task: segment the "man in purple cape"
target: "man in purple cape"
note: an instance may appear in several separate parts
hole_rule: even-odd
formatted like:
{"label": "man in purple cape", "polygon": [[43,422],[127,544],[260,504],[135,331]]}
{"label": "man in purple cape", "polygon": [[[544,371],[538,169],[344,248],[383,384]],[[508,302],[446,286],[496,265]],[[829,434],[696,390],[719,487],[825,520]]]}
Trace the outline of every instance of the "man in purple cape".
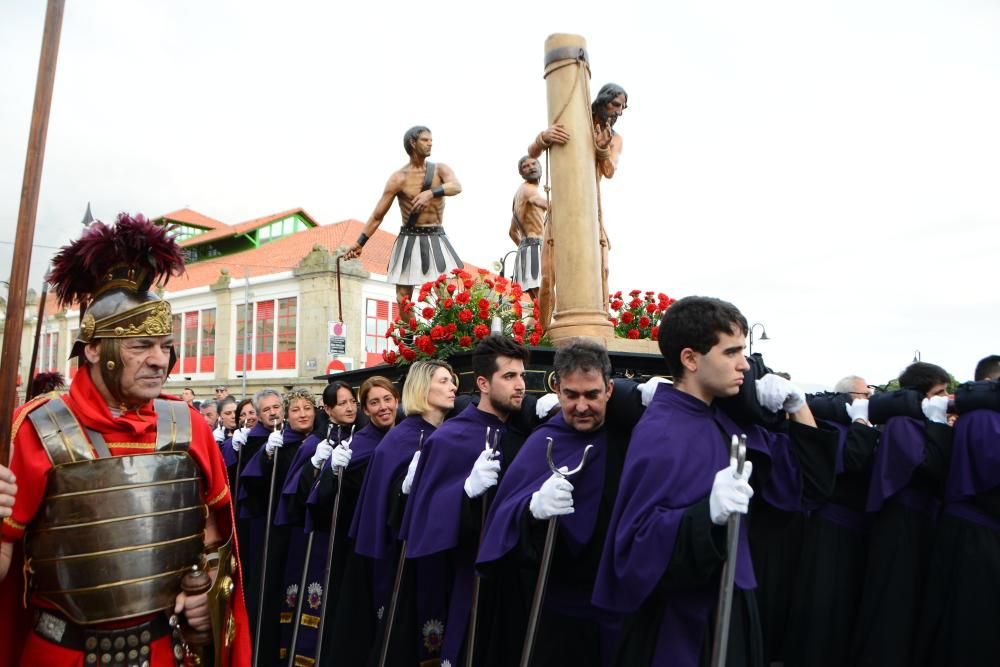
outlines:
{"label": "man in purple cape", "polygon": [[523,434],[517,443],[509,442],[508,418],[521,409],[525,394],[525,365],[528,349],[503,335],[491,335],[481,341],[473,352],[472,367],[480,397],[478,404],[470,404],[457,416],[449,419],[426,440],[403,521],[403,536],[407,541],[407,559],[438,559],[444,568],[444,587],[431,592],[446,602],[445,633],[440,657],[454,665],[462,664],[475,579],[474,565],[482,528],[483,511],[489,490],[498,483],[501,464],[524,440]]}
{"label": "man in purple cape", "polygon": [[[747,514],[753,491],[749,484],[751,473],[766,502],[785,510],[794,509],[802,499],[804,481],[823,478],[822,471],[808,472],[805,466],[832,460],[836,435],[818,429],[801,391],[783,378],[768,374],[756,381],[755,392],[761,406],[774,413],[782,409],[790,416],[789,435],[775,434],[753,425],[738,425],[714,403],[716,399],[738,394],[748,365],[744,353],[747,320],[731,303],[704,297],[687,297],[670,306],[660,324],[659,345],[676,385],[660,385],[632,435],[592,601],[607,610],[628,614],[617,664],[693,667],[708,663],[721,566],[726,558],[726,523],[731,513]],[[762,665],[764,660],[754,589],[756,584],[747,531],[741,529],[735,571],[735,591],[728,644],[728,665]],[[729,457],[731,435],[747,434],[747,462],[742,476],[736,475],[736,462]]]}
{"label": "man in purple cape", "polygon": [[[557,350],[554,361],[555,385],[562,410],[532,433],[506,471],[488,515],[477,562],[484,577],[489,577],[504,596],[498,603],[504,612],[494,616],[488,644],[481,647],[486,665],[518,665],[530,606],[549,518],[558,517],[558,530],[532,664],[539,665],[600,665],[612,656],[618,639],[619,617],[596,608],[590,602],[596,569],[620,475],[629,429],[607,427],[607,406],[613,390],[610,361],[604,348],[593,343],[579,342]],[[553,473],[546,460],[547,439],[552,438],[554,465],[567,469],[577,467],[587,445],[594,445],[582,470],[568,481]]]}
{"label": "man in purple cape", "polygon": [[864,379],[849,375],[836,384],[835,394],[810,396],[809,404],[819,424],[838,432],[835,487],[829,500],[809,506],[809,514],[804,523],[804,532],[796,553],[794,577],[790,578],[790,602],[786,610],[784,660],[789,667],[804,665],[838,667],[849,664],[849,651],[857,610],[862,594],[867,554],[867,519],[865,508],[875,450],[880,434],[868,420],[868,398],[870,391]]}
{"label": "man in purple cape", "polygon": [[944,503],[931,552],[926,596],[918,632],[916,656],[926,666],[975,666],[996,664],[1000,655],[1000,538],[1000,381],[1000,356],[993,355],[981,361],[977,368],[975,386],[964,385],[956,393],[956,404],[961,402],[963,389],[985,390],[992,398],[992,408],[984,407],[960,414],[955,424],[951,463],[945,489]]}
{"label": "man in purple cape", "polygon": [[851,653],[852,663],[865,666],[904,667],[914,664],[914,639],[928,575],[928,559],[950,462],[953,433],[947,422],[947,387],[950,377],[943,368],[926,362],[914,362],[899,376],[900,388],[919,393],[925,419],[902,416],[890,417],[885,425],[875,455],[866,508],[872,514],[864,588],[857,615]]}

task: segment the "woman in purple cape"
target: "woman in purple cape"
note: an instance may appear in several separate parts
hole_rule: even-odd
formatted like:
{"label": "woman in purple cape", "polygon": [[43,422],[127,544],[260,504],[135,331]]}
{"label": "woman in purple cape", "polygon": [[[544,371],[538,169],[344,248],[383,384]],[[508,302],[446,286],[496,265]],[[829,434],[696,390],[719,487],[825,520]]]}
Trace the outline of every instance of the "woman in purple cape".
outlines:
{"label": "woman in purple cape", "polygon": [[[334,458],[339,462],[350,461],[351,451],[345,442],[357,417],[357,404],[350,386],[343,382],[332,382],[325,387],[322,395],[323,409],[328,418],[321,434],[314,431],[298,449],[289,468],[275,515],[275,525],[290,526],[290,543],[286,558],[283,588],[285,592],[281,618],[280,656],[287,657],[296,623],[300,624],[296,641],[296,662],[301,657],[307,660],[315,653],[317,629],[322,598],[322,580],[326,554],[327,534],[318,531],[314,534],[306,528],[306,506],[308,497],[325,462]],[[299,596],[304,596],[301,615],[297,620],[294,615],[299,604]],[[303,568],[307,569],[306,585],[301,591]],[[309,562],[305,560],[308,548]]]}
{"label": "woman in purple cape", "polygon": [[[434,432],[454,405],[457,387],[451,367],[443,361],[432,359],[413,363],[408,371],[402,394],[403,405],[407,416],[380,441],[370,459],[348,534],[354,542],[354,552],[361,558],[352,560],[345,576],[371,582],[370,598],[373,615],[367,621],[376,625],[373,636],[340,637],[335,633],[332,652],[346,647],[347,641],[357,644],[352,650],[361,651],[368,643],[370,661],[377,662],[400,551],[400,525],[418,461],[420,444]],[[429,653],[415,635],[410,642],[392,642],[388,665],[414,665]],[[416,590],[402,588],[394,622],[401,627],[414,627]],[[356,571],[359,565],[364,565],[364,571]],[[430,643],[439,650],[440,643]]]}
{"label": "woman in purple cape", "polygon": [[[241,474],[241,514],[250,520],[251,538],[263,551],[265,539],[270,483],[274,469],[277,493],[270,500],[273,512],[277,507],[281,489],[297,451],[311,435],[315,419],[315,403],[312,395],[306,388],[298,387],[287,392],[284,398],[284,427],[279,431],[272,431],[262,447],[253,455]],[[265,589],[261,594],[259,587],[261,570],[245,572],[249,591],[251,583],[263,607],[262,611],[255,609],[261,620],[259,645],[260,658],[269,662],[279,660],[280,615],[286,593],[283,589],[284,569],[292,530],[286,525],[276,525],[273,517],[267,549],[259,561],[267,571]],[[255,623],[256,617],[251,615],[251,623]]]}

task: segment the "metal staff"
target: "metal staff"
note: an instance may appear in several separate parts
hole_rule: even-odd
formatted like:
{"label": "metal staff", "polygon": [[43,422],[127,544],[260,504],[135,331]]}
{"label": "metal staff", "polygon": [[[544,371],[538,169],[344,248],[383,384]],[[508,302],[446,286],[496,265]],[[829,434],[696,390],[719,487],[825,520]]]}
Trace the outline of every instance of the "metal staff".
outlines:
{"label": "metal staff", "polygon": [[[521,667],[526,667],[530,665],[539,618],[543,603],[556,535],[558,517],[554,516],[549,519],[536,587],[534,592],[524,644],[520,663]],[[593,445],[586,445],[578,467],[562,473],[555,464],[552,457],[553,441],[550,436],[547,440],[546,456],[549,467],[554,474],[566,479],[580,472],[585,464]]]}
{"label": "metal staff", "polygon": [[[711,662],[712,667],[723,667],[726,663],[726,659],[736,567],[738,558],[738,546],[741,514],[734,512],[727,518],[727,556],[723,566],[720,586],[719,601],[717,606]],[[730,460],[736,460],[737,468],[734,476],[738,479],[742,477],[747,451],[745,433],[738,436],[732,435]]]}
{"label": "metal staff", "polygon": [[[267,560],[274,509],[273,503],[277,482],[277,475],[278,465],[281,448],[274,451],[266,516],[265,532],[261,562],[261,569],[259,583],[257,619],[254,638],[253,655],[253,666],[257,667],[260,654],[259,647],[263,614],[263,608],[267,578]],[[280,417],[276,417],[274,423],[274,432],[278,432],[280,423]]]}
{"label": "metal staff", "polygon": [[[338,467],[335,472],[337,483],[337,489],[335,495],[329,532],[330,535],[324,572],[324,579],[320,613],[320,620],[317,631],[318,635],[316,655],[314,665],[320,665],[323,643],[323,636],[326,620],[327,603],[329,599],[330,584],[332,576],[336,531],[338,519],[344,471],[344,467]],[[347,445],[353,440],[355,425],[352,425]]]}
{"label": "metal staff", "polygon": [[[470,614],[466,655],[466,667],[472,667],[473,663],[478,616],[478,611],[481,579],[477,570],[474,575],[472,602]],[[488,508],[488,491],[482,495],[481,510],[481,525],[479,541],[481,547]],[[491,451],[490,459],[496,455],[500,430],[499,428],[493,431],[493,444],[490,448],[490,434],[491,428],[486,426],[486,445]]]}
{"label": "metal staff", "polygon": [[[310,530],[307,540],[306,550],[304,558],[295,614],[293,618],[293,630],[289,650],[289,667],[294,667],[295,661],[295,654],[299,632],[305,592],[308,580],[308,574],[315,534],[315,530]],[[324,584],[322,596],[322,602],[326,602],[328,589]],[[329,441],[333,426],[332,421],[328,426],[326,440]],[[341,442],[341,425],[337,424],[338,437],[338,447]],[[351,426],[351,435],[353,436],[354,425]],[[317,660],[314,664],[319,664]]]}
{"label": "metal staff", "polygon": [[[400,551],[396,574],[388,611],[383,640],[380,651],[379,667],[385,667],[391,635],[398,599],[405,564],[407,547],[407,541],[403,539]],[[422,448],[424,431],[421,429],[418,447],[419,452]]]}
{"label": "metal staff", "polygon": [[[235,475],[234,484],[235,488],[233,489],[232,500],[234,509],[239,499],[240,477],[242,470],[242,461],[243,451],[246,446],[245,442],[237,452],[236,474]],[[240,420],[240,428],[242,429],[246,427],[246,417]]]}

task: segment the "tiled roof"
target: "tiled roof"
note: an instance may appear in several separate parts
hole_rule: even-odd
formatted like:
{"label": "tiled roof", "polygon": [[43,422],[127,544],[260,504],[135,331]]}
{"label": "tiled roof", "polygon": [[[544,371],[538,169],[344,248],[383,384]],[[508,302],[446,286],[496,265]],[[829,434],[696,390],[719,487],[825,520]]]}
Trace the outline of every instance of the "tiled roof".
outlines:
{"label": "tiled roof", "polygon": [[229,238],[252,231],[265,226],[276,220],[282,219],[294,214],[298,214],[314,225],[319,225],[303,208],[295,208],[233,225],[224,225],[207,233],[190,238],[180,243],[180,247],[190,247],[225,238]]}
{"label": "tiled roof", "polygon": [[189,208],[183,208],[178,210],[164,215],[156,219],[157,222],[164,221],[175,222],[204,229],[212,230],[229,228],[230,226],[218,220],[208,217]]}
{"label": "tiled roof", "polygon": [[[315,245],[320,245],[332,251],[341,245],[348,246],[355,241],[365,225],[359,221],[351,219],[330,225],[319,226],[289,235],[247,251],[197,261],[187,266],[185,274],[171,279],[167,286],[168,291],[174,292],[212,284],[218,279],[221,269],[226,268],[234,282],[244,278],[244,268],[253,277],[289,271],[296,267]],[[374,273],[385,274],[395,235],[378,229],[366,245],[361,260],[365,269]]]}

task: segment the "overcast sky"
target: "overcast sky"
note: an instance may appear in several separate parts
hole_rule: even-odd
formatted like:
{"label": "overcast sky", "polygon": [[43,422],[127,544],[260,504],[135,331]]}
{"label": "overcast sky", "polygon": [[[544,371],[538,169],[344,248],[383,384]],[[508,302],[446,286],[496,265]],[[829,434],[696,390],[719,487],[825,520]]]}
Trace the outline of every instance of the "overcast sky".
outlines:
{"label": "overcast sky", "polygon": [[[997,279],[1000,218],[1000,4],[994,1],[589,2],[575,1],[478,3],[67,0],[40,200],[31,283],[37,289],[52,249],[76,236],[87,200],[101,220],[125,209],[155,216],[186,206],[230,224],[301,205],[322,224],[369,216],[388,175],[405,162],[401,136],[410,125],[425,124],[434,131],[434,159],[452,166],[464,189],[447,203],[445,226],[462,257],[486,267],[512,247],[507,236],[517,160],[546,121],[543,44],[551,32],[585,35],[592,63],[592,91],[613,80],[629,92],[629,108],[617,126],[625,142],[617,176],[603,187],[604,218],[611,241],[611,288],[711,295],[733,301],[773,339],[755,346],[771,365],[806,383],[830,384],[849,372],[885,383],[910,362],[916,352],[967,380],[978,358],[1000,351],[1000,292]],[[0,13],[0,280],[9,272],[44,16],[42,0],[4,0]],[[394,206],[383,226],[395,234],[401,218]]]}

